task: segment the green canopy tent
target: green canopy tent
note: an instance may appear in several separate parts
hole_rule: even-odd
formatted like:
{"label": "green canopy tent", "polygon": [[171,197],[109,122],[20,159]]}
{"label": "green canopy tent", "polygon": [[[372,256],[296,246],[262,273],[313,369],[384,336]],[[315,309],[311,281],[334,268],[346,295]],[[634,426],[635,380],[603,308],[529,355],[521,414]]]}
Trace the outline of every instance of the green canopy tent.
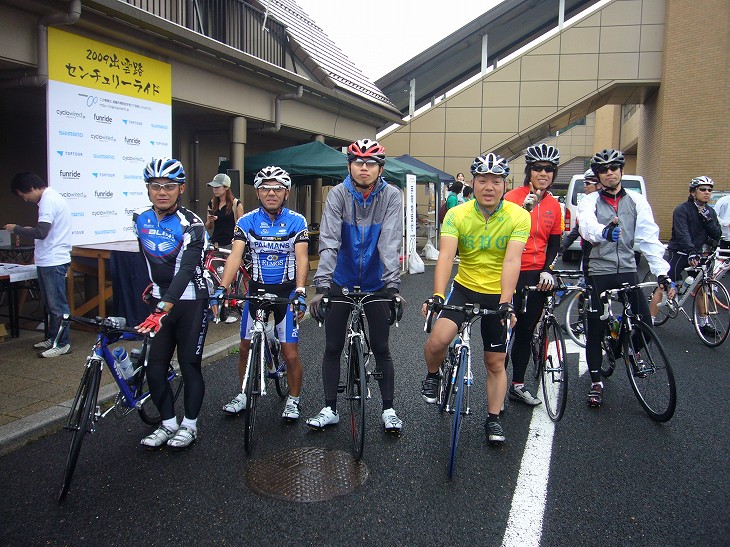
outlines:
{"label": "green canopy tent", "polygon": [[252,184],[253,177],[258,171],[267,166],[276,165],[287,171],[293,177],[301,176],[318,177],[341,180],[347,175],[347,164],[345,155],[319,141],[313,142],[256,155],[245,158],[245,182]]}
{"label": "green canopy tent", "polygon": [[[303,177],[319,177],[336,181],[342,180],[348,175],[346,155],[318,141],[295,146],[252,156],[245,158],[245,181],[250,184],[255,174],[264,167],[272,165],[278,166],[285,170],[293,177]],[[439,179],[437,174],[405,163],[393,158],[387,158],[383,175],[386,181],[397,184],[400,188],[405,185],[407,173],[415,175],[418,183],[426,183],[435,182]]]}

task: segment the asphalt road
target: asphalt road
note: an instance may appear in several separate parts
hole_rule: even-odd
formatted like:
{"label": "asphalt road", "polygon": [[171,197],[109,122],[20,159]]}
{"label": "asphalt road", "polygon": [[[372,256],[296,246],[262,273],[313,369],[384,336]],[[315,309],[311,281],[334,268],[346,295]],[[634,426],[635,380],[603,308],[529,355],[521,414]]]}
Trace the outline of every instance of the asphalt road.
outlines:
{"label": "asphalt road", "polygon": [[[242,417],[228,418],[220,410],[235,392],[235,361],[233,356],[205,368],[207,391],[200,420],[200,438],[192,449],[180,453],[142,450],[137,443],[150,430],[135,416],[102,419],[93,435],[86,438],[68,498],[60,508],[55,501],[71,436],[64,430],[0,458],[0,545],[49,544],[120,545],[133,544],[356,544],[503,545],[511,513],[518,504],[516,485],[534,463],[523,462],[533,413],[545,411],[508,404],[504,422],[508,443],[496,449],[485,442],[484,368],[476,363],[471,414],[463,425],[455,478],[446,479],[450,422],[420,398],[420,383],[426,369],[422,361],[423,325],[418,308],[431,291],[432,267],[424,275],[404,276],[402,291],[409,304],[404,321],[391,334],[391,347],[396,364],[396,408],[406,425],[400,438],[384,434],[381,428],[379,391],[368,403],[368,427],[363,462],[369,474],[364,484],[349,494],[323,502],[303,503],[281,501],[256,494],[246,485],[246,469],[252,460],[289,448],[312,447],[349,451],[348,409],[340,398],[341,424],[323,433],[310,432],[303,423],[286,426],[279,419],[283,404],[272,390],[259,406],[257,442],[251,459],[243,455]],[[677,318],[658,330],[673,362],[678,388],[676,416],[665,425],[652,422],[636,401],[625,374],[619,369],[606,383],[605,404],[599,411],[585,405],[590,379],[578,376],[577,355],[572,356],[569,400],[564,419],[554,428],[551,453],[540,454],[537,461],[550,467],[543,512],[539,502],[530,502],[525,515],[511,522],[512,544],[535,544],[536,539],[519,539],[519,531],[537,527],[541,545],[726,545],[730,536],[727,423],[730,415],[728,343],[714,350],[703,346],[685,319]],[[302,405],[305,415],[315,415],[322,406],[321,367],[324,333],[311,319],[302,324],[301,352],[306,369]],[[472,347],[482,344],[476,333]]]}

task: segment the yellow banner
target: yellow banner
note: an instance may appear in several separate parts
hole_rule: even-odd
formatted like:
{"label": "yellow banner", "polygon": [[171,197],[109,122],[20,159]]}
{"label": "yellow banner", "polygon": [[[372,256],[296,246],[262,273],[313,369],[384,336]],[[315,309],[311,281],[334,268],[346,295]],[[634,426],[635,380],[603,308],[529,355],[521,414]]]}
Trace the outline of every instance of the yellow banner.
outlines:
{"label": "yellow banner", "polygon": [[171,101],[171,65],[126,50],[54,28],[49,26],[48,36],[49,78],[53,80],[170,105]]}

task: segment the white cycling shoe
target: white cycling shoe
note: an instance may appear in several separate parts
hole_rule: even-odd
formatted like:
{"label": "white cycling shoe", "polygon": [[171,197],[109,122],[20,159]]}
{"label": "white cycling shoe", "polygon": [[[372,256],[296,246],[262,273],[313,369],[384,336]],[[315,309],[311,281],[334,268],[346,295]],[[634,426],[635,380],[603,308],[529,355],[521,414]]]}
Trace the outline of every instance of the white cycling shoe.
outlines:
{"label": "white cycling shoe", "polygon": [[232,415],[236,415],[240,413],[246,409],[247,401],[245,393],[238,393],[232,400],[232,401],[223,406],[223,411]]}
{"label": "white cycling shoe", "polygon": [[322,430],[328,426],[337,424],[339,421],[339,414],[332,411],[331,407],[325,406],[317,416],[307,419],[306,423],[311,428],[317,430]]}

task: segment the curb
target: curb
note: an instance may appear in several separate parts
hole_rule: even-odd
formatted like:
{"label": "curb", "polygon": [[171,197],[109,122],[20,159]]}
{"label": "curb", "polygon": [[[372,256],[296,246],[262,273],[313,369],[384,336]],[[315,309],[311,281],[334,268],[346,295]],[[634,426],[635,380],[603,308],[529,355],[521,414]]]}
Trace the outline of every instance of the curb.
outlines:
{"label": "curb", "polygon": [[[61,429],[73,404],[73,399],[71,399],[34,414],[0,427],[0,456],[7,454],[29,443],[54,433]],[[202,365],[206,365],[226,356],[231,348],[237,347],[240,341],[240,335],[234,335],[214,343],[209,346],[206,344],[202,360]],[[99,404],[111,401],[115,398],[118,392],[117,384],[113,383],[100,388],[98,398]]]}

